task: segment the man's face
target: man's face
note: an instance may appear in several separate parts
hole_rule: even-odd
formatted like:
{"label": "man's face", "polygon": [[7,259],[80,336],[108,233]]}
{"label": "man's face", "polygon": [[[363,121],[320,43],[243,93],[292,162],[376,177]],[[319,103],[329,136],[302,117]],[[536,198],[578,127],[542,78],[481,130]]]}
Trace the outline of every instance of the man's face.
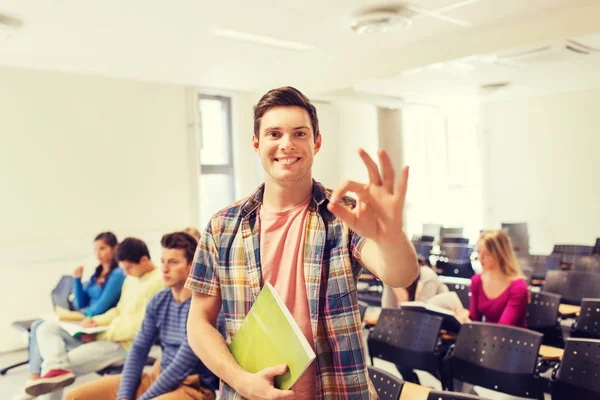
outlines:
{"label": "man's face", "polygon": [[191,263],[188,263],[184,249],[171,249],[163,248],[161,257],[162,267],[162,276],[167,288],[184,284],[187,278],[191,268]]}
{"label": "man's face", "polygon": [[127,276],[131,276],[139,278],[140,277],[144,274],[144,269],[142,265],[142,264],[146,258],[145,259],[145,255],[140,261],[140,263],[134,263],[130,261],[119,261],[119,265],[124,271]]}
{"label": "man's face", "polygon": [[314,157],[321,147],[321,134],[314,141],[314,134],[309,114],[305,109],[295,106],[287,106],[283,107],[275,107],[268,110],[261,119],[259,130],[259,140],[253,134],[253,146],[268,176],[264,177],[280,183],[292,183],[307,179],[312,179],[311,170]]}

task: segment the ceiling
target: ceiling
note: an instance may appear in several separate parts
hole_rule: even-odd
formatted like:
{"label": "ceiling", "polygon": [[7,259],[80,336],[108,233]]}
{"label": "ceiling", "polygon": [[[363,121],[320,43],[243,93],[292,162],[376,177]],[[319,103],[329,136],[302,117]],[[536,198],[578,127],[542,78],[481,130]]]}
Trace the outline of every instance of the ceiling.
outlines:
{"label": "ceiling", "polygon": [[[600,32],[582,37],[572,38],[576,43],[587,44],[591,49],[588,53],[566,50],[565,46],[574,43],[568,40],[559,40],[539,43],[534,46],[521,47],[498,53],[476,55],[411,69],[392,77],[375,80],[363,80],[352,86],[355,96],[370,93],[388,96],[399,96],[406,100],[428,97],[461,96],[473,96],[485,101],[493,101],[508,98],[542,95],[552,93],[600,88]],[[534,49],[544,49],[538,54],[520,58],[515,56]]]}
{"label": "ceiling", "polygon": [[[413,9],[415,17],[410,28],[393,32],[365,35],[359,35],[350,29],[351,16],[358,11],[380,6],[397,7],[399,3],[364,0],[327,1],[255,0],[251,2],[239,0],[215,2],[196,0],[179,0],[168,4],[162,0],[0,0],[0,13],[20,19],[24,25],[8,39],[0,39],[0,65],[60,71],[246,91],[259,91],[290,83],[309,93],[325,93],[343,88],[356,87],[385,93],[406,90],[419,81],[414,74],[408,81],[402,72],[427,65],[455,59],[600,31],[600,2],[593,0],[414,0],[401,2]],[[312,45],[315,49],[298,51],[249,43],[215,36],[215,30],[231,30]],[[447,89],[471,87],[486,81],[485,77],[455,75]],[[444,76],[422,75],[424,81],[444,80]]]}

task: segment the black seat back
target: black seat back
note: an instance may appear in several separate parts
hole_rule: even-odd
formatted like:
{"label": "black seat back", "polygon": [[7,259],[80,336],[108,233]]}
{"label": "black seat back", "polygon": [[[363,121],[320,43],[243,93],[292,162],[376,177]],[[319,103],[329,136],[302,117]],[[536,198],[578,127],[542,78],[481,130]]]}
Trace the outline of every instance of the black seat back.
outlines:
{"label": "black seat back", "polygon": [[403,381],[399,378],[379,368],[371,366],[368,366],[369,377],[377,393],[380,400],[398,400],[403,386]]}
{"label": "black seat back", "polygon": [[442,238],[442,244],[465,244],[465,245],[469,243],[469,239],[458,235],[447,235]]}
{"label": "black seat back", "polygon": [[551,382],[551,392],[553,400],[596,400],[600,398],[600,340],[589,339],[569,338],[567,340],[563,357],[556,379]]}
{"label": "black seat back", "polygon": [[434,391],[429,392],[427,400],[485,400],[484,398],[477,396],[458,392],[438,391],[434,390]]}
{"label": "black seat back", "polygon": [[543,289],[545,291],[561,295],[561,302],[568,304],[572,304],[579,305],[583,297],[596,297],[600,291],[600,274],[577,271],[549,271],[546,277]]}
{"label": "black seat back", "polygon": [[560,303],[561,295],[542,291],[537,293],[530,293],[526,316],[527,326],[529,328],[537,331],[556,327],[558,320],[558,310]]}
{"label": "black seat back", "polygon": [[581,245],[555,245],[552,254],[556,254],[561,256],[561,263],[569,265],[573,265],[575,260],[578,256],[593,255],[593,246]]}
{"label": "black seat back", "polygon": [[413,243],[418,242],[422,242],[426,243],[431,244],[435,241],[435,237],[430,235],[414,235],[411,240]]}
{"label": "black seat back", "polygon": [[560,255],[551,255],[547,256],[541,255],[532,255],[528,257],[529,264],[532,269],[532,279],[544,280],[546,275],[548,271],[556,270],[560,269],[561,259]]}
{"label": "black seat back", "polygon": [[472,322],[463,325],[456,342],[455,348],[450,358],[450,367],[451,377],[463,381],[515,396],[526,397],[537,397],[541,389],[539,382],[534,376],[542,334],[526,329],[503,325],[477,322]]}
{"label": "black seat back", "polygon": [[600,256],[578,256],[574,259],[573,266],[573,270],[580,271],[595,273],[600,273]]}
{"label": "black seat back", "polygon": [[433,246],[431,242],[425,242],[413,241],[412,243],[415,248],[417,255],[421,256],[428,262],[431,252]]}
{"label": "black seat back", "polygon": [[593,248],[593,255],[600,255],[600,238],[597,238],[595,244]]}
{"label": "black seat back", "polygon": [[54,308],[59,307],[68,310],[75,310],[74,303],[70,300],[70,296],[73,290],[74,282],[74,277],[69,275],[65,275],[60,278],[58,283],[52,291],[51,294],[52,303]]}
{"label": "black seat back", "polygon": [[446,243],[441,246],[441,254],[436,263],[436,268],[441,270],[441,275],[465,278],[471,278],[475,273],[472,267],[471,260],[472,248],[463,244],[450,244]]}
{"label": "black seat back", "polygon": [[571,337],[600,339],[600,298],[582,298],[580,314],[571,332]]}
{"label": "black seat back", "polygon": [[368,339],[368,347],[371,357],[379,358],[396,364],[407,369],[417,369],[427,371],[438,376],[438,359],[436,351],[436,346],[443,319],[444,318],[410,310],[396,309],[382,309],[379,319]]}

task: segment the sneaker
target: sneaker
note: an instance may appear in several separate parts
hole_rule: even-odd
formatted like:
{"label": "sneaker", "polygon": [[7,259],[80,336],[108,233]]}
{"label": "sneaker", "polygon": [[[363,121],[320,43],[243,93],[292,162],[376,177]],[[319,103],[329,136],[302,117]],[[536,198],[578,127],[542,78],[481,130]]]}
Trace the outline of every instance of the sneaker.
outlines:
{"label": "sneaker", "polygon": [[58,369],[54,369],[49,371],[39,379],[32,381],[26,385],[25,390],[27,394],[35,397],[61,389],[70,385],[75,382],[75,376],[71,371]]}

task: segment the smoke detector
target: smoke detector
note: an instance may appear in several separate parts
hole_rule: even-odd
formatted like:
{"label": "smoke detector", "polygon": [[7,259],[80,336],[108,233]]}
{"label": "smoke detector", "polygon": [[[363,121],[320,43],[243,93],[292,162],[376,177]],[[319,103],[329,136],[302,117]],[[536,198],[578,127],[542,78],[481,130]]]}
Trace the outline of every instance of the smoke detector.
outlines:
{"label": "smoke detector", "polygon": [[23,26],[23,22],[13,17],[4,14],[0,14],[0,39],[7,39],[15,35],[18,30]]}
{"label": "smoke detector", "polygon": [[402,13],[403,9],[398,10],[372,10],[354,16],[350,27],[356,32],[360,34],[384,32],[388,32],[396,30],[409,28],[412,24],[412,20]]}

